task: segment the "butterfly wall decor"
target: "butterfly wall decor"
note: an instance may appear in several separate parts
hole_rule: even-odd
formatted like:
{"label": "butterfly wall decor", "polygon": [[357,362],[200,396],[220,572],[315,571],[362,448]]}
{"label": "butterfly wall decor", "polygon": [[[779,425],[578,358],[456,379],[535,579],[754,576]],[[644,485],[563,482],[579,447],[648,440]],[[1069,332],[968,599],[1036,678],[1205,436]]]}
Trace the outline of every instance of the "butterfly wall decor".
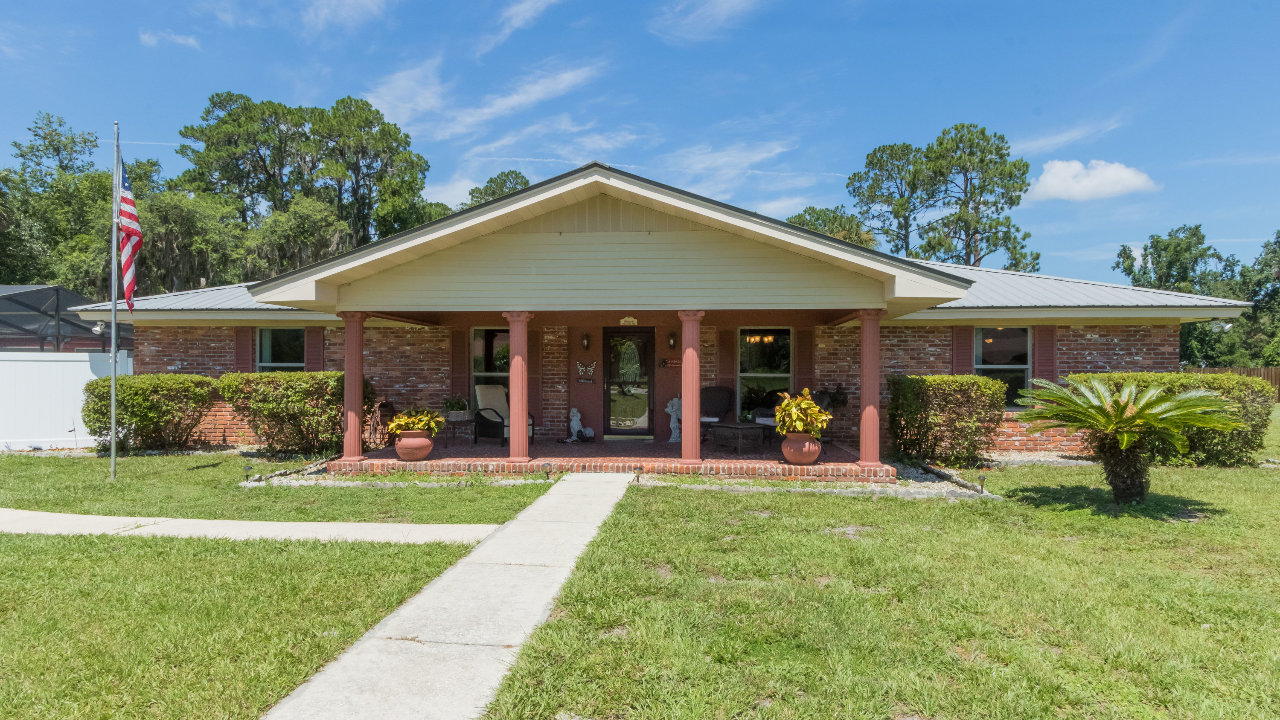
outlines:
{"label": "butterfly wall decor", "polygon": [[581,361],[576,363],[579,376],[581,375],[593,376],[598,362],[593,362],[588,365],[584,365]]}

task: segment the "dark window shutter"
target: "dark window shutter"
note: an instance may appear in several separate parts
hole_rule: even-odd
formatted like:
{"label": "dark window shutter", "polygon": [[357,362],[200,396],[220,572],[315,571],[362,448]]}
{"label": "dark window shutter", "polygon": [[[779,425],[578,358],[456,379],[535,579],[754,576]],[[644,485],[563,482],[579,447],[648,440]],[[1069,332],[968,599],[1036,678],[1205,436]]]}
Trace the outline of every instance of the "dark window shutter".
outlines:
{"label": "dark window shutter", "polygon": [[235,345],[234,358],[235,372],[253,372],[255,368],[254,349],[254,341],[255,327],[236,327],[234,331],[234,341]]}
{"label": "dark window shutter", "polygon": [[953,326],[952,353],[952,375],[965,375],[974,373],[974,326]]}
{"label": "dark window shutter", "polygon": [[1032,374],[1034,378],[1040,378],[1052,381],[1057,381],[1058,377],[1056,358],[1057,353],[1056,332],[1056,326],[1048,325],[1046,326],[1034,326],[1032,332]]}
{"label": "dark window shutter", "polygon": [[304,369],[309,372],[318,372],[323,370],[324,364],[324,327],[307,327],[305,331],[304,350]]}

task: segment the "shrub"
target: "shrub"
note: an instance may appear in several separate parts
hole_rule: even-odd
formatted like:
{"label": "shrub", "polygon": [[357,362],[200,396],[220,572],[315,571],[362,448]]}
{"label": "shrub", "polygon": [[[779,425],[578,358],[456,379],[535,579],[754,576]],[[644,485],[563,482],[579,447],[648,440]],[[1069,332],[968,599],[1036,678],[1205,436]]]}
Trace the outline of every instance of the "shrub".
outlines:
{"label": "shrub", "polygon": [[[117,376],[117,442],[124,448],[148,450],[181,448],[187,446],[196,428],[214,403],[214,383],[210,378],[187,374],[141,374]],[[86,384],[82,415],[87,429],[105,445],[110,444],[110,377],[94,379]]]}
{"label": "shrub", "polygon": [[888,381],[891,396],[888,408],[889,429],[897,454],[910,460],[959,465],[975,463],[993,445],[1003,418],[1007,389],[1005,384],[992,378],[974,375],[928,375],[924,376],[890,375]]}
{"label": "shrub", "polygon": [[1112,392],[1118,391],[1125,383],[1132,382],[1141,390],[1153,386],[1159,386],[1174,394],[1200,389],[1214,392],[1238,409],[1238,419],[1245,425],[1233,430],[1192,427],[1183,432],[1190,446],[1185,455],[1178,452],[1176,447],[1167,441],[1157,440],[1148,445],[1152,461],[1159,464],[1189,464],[1223,466],[1247,465],[1253,463],[1255,453],[1263,447],[1275,398],[1275,390],[1266,380],[1228,373],[1218,374],[1176,373],[1100,373],[1068,376],[1067,381],[1087,382],[1096,377]]}
{"label": "shrub", "polygon": [[827,426],[833,416],[824,410],[812,399],[808,388],[805,388],[800,395],[792,396],[784,392],[781,401],[775,408],[776,431],[781,435],[792,433],[806,433],[816,439],[821,437],[821,433]]}
{"label": "shrub", "polygon": [[1084,432],[1103,467],[1105,477],[1117,503],[1144,502],[1149,489],[1150,443],[1170,444],[1178,453],[1186,453],[1190,447],[1184,433],[1192,428],[1207,428],[1225,431],[1243,426],[1236,418],[1239,410],[1213,391],[1195,389],[1173,394],[1154,384],[1140,391],[1134,381],[1127,382],[1115,393],[1095,375],[1086,382],[1069,378],[1067,388],[1043,379],[1035,379],[1035,389],[1022,391],[1017,403],[1031,407],[1021,417],[1036,423],[1030,430],[1034,433],[1053,428]]}
{"label": "shrub", "polygon": [[[341,446],[343,419],[343,372],[267,372],[263,373],[230,373],[222,376],[217,387],[224,400],[246,421],[269,449],[307,454],[318,454],[335,450]],[[367,420],[375,404],[374,388],[366,377],[364,381],[362,418]]]}

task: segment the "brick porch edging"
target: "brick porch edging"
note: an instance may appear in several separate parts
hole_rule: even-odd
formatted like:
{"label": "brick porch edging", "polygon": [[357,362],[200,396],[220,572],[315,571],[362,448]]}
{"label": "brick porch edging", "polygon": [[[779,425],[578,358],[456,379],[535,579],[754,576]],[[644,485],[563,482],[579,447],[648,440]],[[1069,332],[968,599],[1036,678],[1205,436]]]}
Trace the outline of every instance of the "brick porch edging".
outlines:
{"label": "brick porch edging", "polygon": [[663,460],[644,458],[610,460],[550,458],[521,462],[468,459],[429,460],[416,462],[381,459],[354,461],[332,460],[327,465],[328,473],[340,475],[371,474],[383,475],[398,472],[445,474],[484,473],[489,474],[539,474],[545,472],[599,472],[632,473],[639,467],[642,474],[690,474],[732,477],[747,477],[828,480],[841,479],[878,483],[896,483],[896,469],[891,466],[863,467],[853,463],[833,463],[797,466],[774,462],[732,461],[707,461],[697,465],[686,465],[675,459]]}

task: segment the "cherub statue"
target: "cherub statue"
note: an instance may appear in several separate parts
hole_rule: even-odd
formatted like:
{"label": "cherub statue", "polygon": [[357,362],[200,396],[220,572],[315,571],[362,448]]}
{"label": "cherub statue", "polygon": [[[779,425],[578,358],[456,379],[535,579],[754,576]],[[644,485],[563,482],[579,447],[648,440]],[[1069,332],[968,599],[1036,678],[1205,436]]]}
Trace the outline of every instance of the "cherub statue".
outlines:
{"label": "cherub statue", "polygon": [[577,442],[581,439],[583,428],[580,411],[576,408],[571,408],[569,415],[570,435],[565,442]]}
{"label": "cherub statue", "polygon": [[670,423],[670,442],[681,442],[681,419],[682,413],[680,397],[675,397],[668,402],[665,409],[666,413],[671,416]]}

